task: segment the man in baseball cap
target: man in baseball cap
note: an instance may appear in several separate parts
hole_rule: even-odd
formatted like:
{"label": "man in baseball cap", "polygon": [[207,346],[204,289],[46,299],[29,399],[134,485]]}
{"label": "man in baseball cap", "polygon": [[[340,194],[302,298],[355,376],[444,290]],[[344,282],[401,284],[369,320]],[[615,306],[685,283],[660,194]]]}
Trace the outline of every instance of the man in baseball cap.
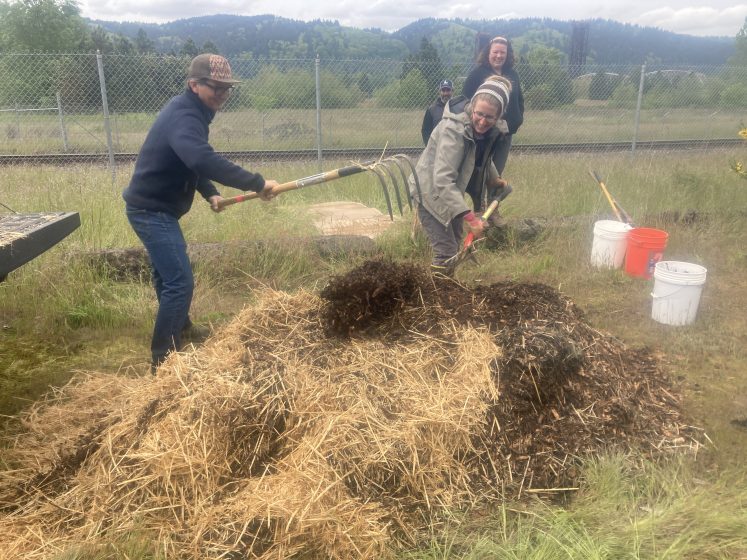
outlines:
{"label": "man in baseball cap", "polygon": [[213,181],[245,191],[255,191],[265,201],[272,199],[277,182],[246,170],[217,153],[208,142],[209,126],[216,114],[227,103],[235,83],[228,60],[218,54],[201,54],[191,61],[185,91],[171,99],[161,110],[147,135],[138,156],[130,183],[123,193],[128,220],[150,255],[154,285],[159,305],[151,343],[151,368],[153,373],[170,352],[181,350],[183,342],[202,339],[210,332],[192,324],[189,315],[194,286],[194,279],[179,219],[190,210],[196,192],[200,193],[214,212],[220,212],[222,198]]}
{"label": "man in baseball cap", "polygon": [[421,128],[421,132],[424,144],[427,144],[433,130],[441,119],[443,114],[444,105],[448,102],[452,95],[453,91],[453,86],[451,80],[444,80],[440,82],[438,90],[439,95],[435,101],[426,110]]}
{"label": "man in baseball cap", "polygon": [[240,80],[233,79],[231,68],[227,59],[219,55],[207,53],[198,55],[191,61],[188,80],[210,80],[216,82],[227,84],[233,84],[240,83]]}

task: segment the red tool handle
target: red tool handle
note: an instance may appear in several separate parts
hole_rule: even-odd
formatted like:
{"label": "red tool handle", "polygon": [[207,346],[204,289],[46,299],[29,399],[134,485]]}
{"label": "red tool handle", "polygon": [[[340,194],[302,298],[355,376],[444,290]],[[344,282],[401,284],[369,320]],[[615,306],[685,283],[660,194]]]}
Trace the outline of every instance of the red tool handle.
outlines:
{"label": "red tool handle", "polygon": [[[486,221],[494,211],[495,211],[499,204],[499,200],[494,200],[488,207],[481,218],[482,221]],[[474,241],[475,236],[473,232],[470,231],[466,236],[464,240],[463,249],[467,249]]]}

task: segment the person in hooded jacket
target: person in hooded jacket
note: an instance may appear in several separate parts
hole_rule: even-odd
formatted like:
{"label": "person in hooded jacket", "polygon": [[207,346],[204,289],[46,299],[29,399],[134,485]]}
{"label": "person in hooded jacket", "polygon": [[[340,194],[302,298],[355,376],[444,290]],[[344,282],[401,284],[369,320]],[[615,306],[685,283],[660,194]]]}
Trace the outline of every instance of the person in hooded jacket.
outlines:
{"label": "person in hooded jacket", "polygon": [[464,195],[469,193],[475,209],[485,207],[489,196],[503,198],[503,193],[494,193],[503,184],[491,157],[496,143],[508,133],[508,127],[502,117],[510,99],[511,84],[505,77],[491,75],[477,90],[469,103],[463,98],[453,100],[445,105],[442,119],[432,133],[416,165],[417,182],[412,175],[408,182],[409,193],[417,205],[418,216],[433,249],[432,272],[451,277],[454,271],[454,258],[459,251],[461,238],[465,227],[479,238],[483,233],[484,223],[467,204]]}

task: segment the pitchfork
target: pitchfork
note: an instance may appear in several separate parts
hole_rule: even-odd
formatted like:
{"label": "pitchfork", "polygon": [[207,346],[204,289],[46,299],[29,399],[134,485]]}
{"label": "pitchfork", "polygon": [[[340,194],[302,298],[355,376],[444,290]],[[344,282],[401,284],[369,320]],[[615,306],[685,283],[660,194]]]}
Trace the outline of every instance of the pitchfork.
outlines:
{"label": "pitchfork", "polygon": [[[403,215],[402,198],[396,176],[388,164],[392,164],[397,168],[405,186],[408,206],[412,209],[412,201],[406,186],[406,173],[403,166],[405,162],[409,166],[414,178],[417,190],[419,191],[419,184],[414,167],[408,158],[402,154],[398,154],[376,161],[369,161],[355,164],[280,184],[274,189],[274,193],[281,193],[331,181],[366,171],[372,171],[380,181],[390,219],[394,220],[392,204],[387,183],[387,178],[393,186],[400,215]],[[252,200],[260,197],[258,192],[250,192],[245,194],[221,200],[219,204],[221,208],[241,202]]]}

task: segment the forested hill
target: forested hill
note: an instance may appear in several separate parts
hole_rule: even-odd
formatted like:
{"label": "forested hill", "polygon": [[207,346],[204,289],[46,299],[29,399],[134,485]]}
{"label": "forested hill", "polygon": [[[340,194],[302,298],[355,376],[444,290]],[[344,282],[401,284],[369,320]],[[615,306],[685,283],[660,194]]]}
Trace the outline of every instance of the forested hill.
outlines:
{"label": "forested hill", "polygon": [[[111,33],[135,39],[149,40],[157,51],[189,54],[189,50],[208,44],[227,56],[248,55],[258,58],[306,58],[318,54],[324,58],[403,58],[419,50],[423,38],[427,38],[444,61],[472,60],[476,34],[503,35],[512,39],[518,54],[524,55],[537,46],[550,47],[568,56],[572,29],[572,22],[549,19],[529,18],[507,20],[421,19],[393,33],[375,29],[355,29],[330,21],[304,22],[270,15],[250,16],[214,15],[179,20],[163,24],[147,24],[131,22],[90,21],[92,25],[101,27]],[[653,28],[597,19],[588,21],[588,62],[602,64],[627,64],[647,61],[674,64],[721,65],[734,54],[735,37],[700,37],[677,34]]]}
{"label": "forested hill", "polygon": [[255,57],[288,58],[305,58],[319,55],[326,58],[341,58],[356,59],[373,57],[399,59],[407,56],[409,51],[403,42],[380,30],[365,30],[341,26],[338,22],[320,21],[305,22],[270,15],[250,16],[212,15],[178,20],[163,24],[148,24],[125,22],[91,21],[110,32],[136,39],[141,29],[145,32],[157,51],[181,53],[186,41],[190,39],[198,48],[209,42],[213,43],[223,55],[250,54]]}
{"label": "forested hill", "polygon": [[[655,28],[622,23],[610,20],[596,19],[584,21],[588,24],[588,50],[587,63],[618,64],[641,63],[647,60],[669,64],[723,64],[734,53],[735,37],[701,37],[678,34]],[[472,53],[475,33],[481,32],[491,36],[501,35],[510,38],[518,55],[526,54],[533,46],[539,44],[557,49],[565,54],[569,52],[573,24],[571,22],[544,18],[523,18],[508,20],[461,20],[425,19],[419,20],[395,32],[391,36],[403,40],[411,51],[417,50],[423,36],[427,37],[442,55],[454,46],[454,38],[464,34],[469,37],[469,48]]]}

